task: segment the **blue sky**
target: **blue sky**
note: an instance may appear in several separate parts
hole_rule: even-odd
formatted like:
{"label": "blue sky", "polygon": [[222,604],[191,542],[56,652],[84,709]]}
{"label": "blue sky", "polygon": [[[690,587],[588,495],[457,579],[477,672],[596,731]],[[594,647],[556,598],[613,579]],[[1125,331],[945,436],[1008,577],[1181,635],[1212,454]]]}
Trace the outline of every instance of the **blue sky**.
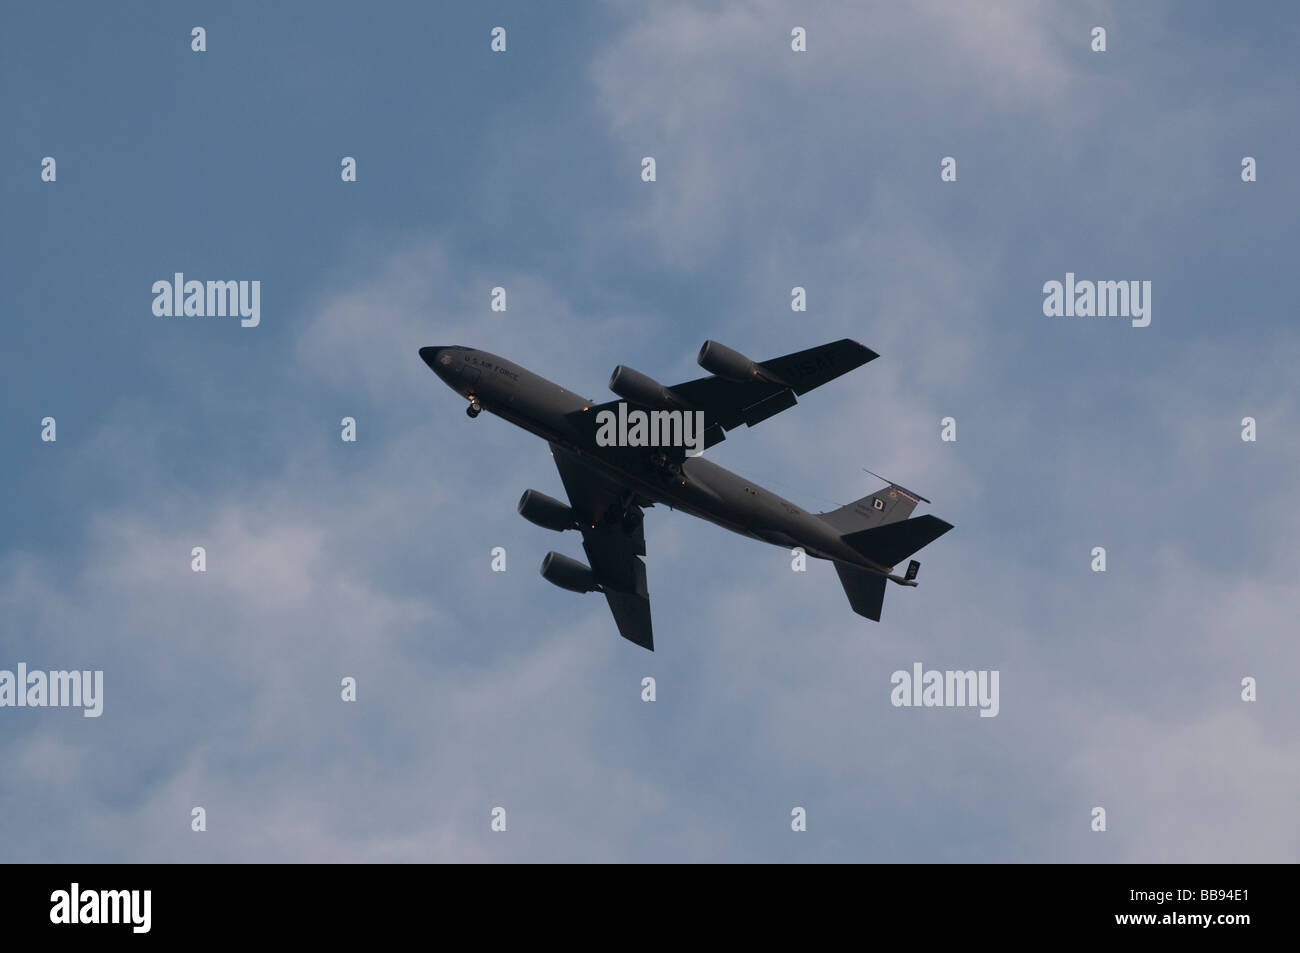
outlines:
{"label": "blue sky", "polygon": [[[723,4],[182,6],[6,10],[0,35],[3,367],[5,491],[0,497],[0,665],[105,670],[105,715],[0,708],[0,856],[12,860],[499,860],[1294,861],[1300,853],[1298,671],[1295,332],[1297,14],[1287,5],[1043,3]],[[653,656],[617,638],[602,600],[549,588],[536,571],[544,552],[581,550],[515,515],[522,489],[562,492],[544,445],[490,415],[473,422],[415,354],[425,344],[477,345],[595,397],[618,362],[670,383],[700,375],[693,356],[707,337],[761,359],[849,336],[882,356],[709,455],[813,510],[870,492],[867,466],[925,494],[956,529],[924,554],[921,588],[891,590],[880,625],[853,616],[829,566],[792,574],[788,554],[657,508],[646,519],[657,650]],[[1001,671],[1001,713],[892,708],[889,675],[913,664]],[[150,286],[179,270],[191,278],[261,280],[262,323],[154,317]],[[1065,276],[1152,281],[1152,323],[1044,317],[1041,287]],[[192,546],[208,548],[209,572],[190,573]],[[789,311],[793,285],[808,288],[808,313]],[[958,182],[939,182],[939,159],[957,158]],[[1091,27],[1108,28],[1108,52],[1089,51]],[[341,677],[358,678],[358,702],[339,701]],[[358,419],[358,443],[338,440],[344,415]],[[358,182],[339,181],[342,156],[357,157]],[[1092,547],[1107,547],[1108,572],[1090,572]],[[791,27],[808,29],[808,52],[790,51]],[[489,51],[492,27],[507,28],[508,52]],[[508,289],[509,311],[488,310],[495,285]],[[1239,699],[1244,676],[1259,679],[1259,701]],[[658,182],[640,181],[644,155],[657,157]],[[207,809],[208,832],[190,831],[192,806]],[[208,51],[190,51],[191,27],[206,27]],[[496,805],[508,809],[508,832],[488,830]],[[1259,440],[1240,440],[1242,416],[1258,419]],[[789,830],[794,805],[808,809],[808,831]],[[490,572],[492,547],[506,547],[508,571]],[[939,441],[944,416],[958,419],[957,442]],[[645,675],[658,679],[658,701],[639,701]],[[57,159],[57,182],[40,181],[41,157]],[[1108,831],[1090,831],[1092,807],[1107,808]],[[1239,179],[1245,155],[1258,159],[1258,182]],[[57,443],[39,440],[44,416],[57,418]]]}

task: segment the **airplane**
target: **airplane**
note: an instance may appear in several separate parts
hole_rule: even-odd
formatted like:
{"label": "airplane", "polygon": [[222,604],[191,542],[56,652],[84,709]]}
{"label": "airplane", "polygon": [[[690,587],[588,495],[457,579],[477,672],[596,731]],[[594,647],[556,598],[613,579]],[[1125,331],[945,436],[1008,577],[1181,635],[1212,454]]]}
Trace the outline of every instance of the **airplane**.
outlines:
{"label": "airplane", "polygon": [[683,439],[647,446],[599,439],[600,423],[614,412],[682,412],[703,425],[699,451],[716,444],[742,423],[751,427],[797,403],[797,397],[878,357],[865,345],[845,339],[758,363],[711,340],[704,343],[696,360],[710,376],[667,387],[627,366],[617,365],[607,386],[622,400],[596,404],[496,355],[463,346],[421,347],[418,354],[440,379],[470,402],[465,411],[473,419],[485,410],[547,440],[570,503],[566,504],[531,488],[522,493],[517,512],[532,523],[554,531],[579,530],[589,565],[553,551],[542,559],[541,574],[548,582],[576,593],[603,592],[622,637],[653,652],[654,646],[646,573],[643,510],[656,504],[682,511],[742,535],[833,562],[853,612],[879,622],[887,581],[914,588],[920,564],[912,558],[901,577],[894,567],[954,527],[932,515],[910,516],[919,502],[931,502],[897,483],[832,511],[814,514],[690,451]]}

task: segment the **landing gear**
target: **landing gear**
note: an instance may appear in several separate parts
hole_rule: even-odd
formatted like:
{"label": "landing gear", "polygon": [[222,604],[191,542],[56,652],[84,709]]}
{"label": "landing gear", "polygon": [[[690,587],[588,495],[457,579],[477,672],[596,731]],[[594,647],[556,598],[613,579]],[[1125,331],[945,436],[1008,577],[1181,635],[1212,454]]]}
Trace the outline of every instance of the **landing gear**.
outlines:
{"label": "landing gear", "polygon": [[611,528],[619,528],[624,534],[633,535],[640,531],[643,521],[643,513],[640,507],[635,504],[635,498],[634,494],[628,494],[617,504],[612,504],[607,507],[603,515],[603,522]]}
{"label": "landing gear", "polygon": [[680,465],[671,459],[661,451],[650,456],[649,463],[652,470],[669,479],[680,478],[681,470]]}
{"label": "landing gear", "polygon": [[470,397],[471,402],[466,409],[467,416],[471,418],[475,418],[482,412],[482,407],[476,398]]}

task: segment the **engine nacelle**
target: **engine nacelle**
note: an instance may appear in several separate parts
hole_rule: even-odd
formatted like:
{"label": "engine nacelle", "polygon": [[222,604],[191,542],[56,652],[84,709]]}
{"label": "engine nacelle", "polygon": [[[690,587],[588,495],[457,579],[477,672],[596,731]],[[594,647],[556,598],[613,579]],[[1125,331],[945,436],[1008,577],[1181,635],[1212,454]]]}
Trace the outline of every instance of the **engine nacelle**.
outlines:
{"label": "engine nacelle", "polygon": [[707,340],[701,348],[697,358],[698,365],[718,377],[731,381],[742,382],[758,380],[788,386],[775,375],[767,371],[745,356],[712,340]]}
{"label": "engine nacelle", "polygon": [[556,531],[563,531],[577,526],[577,518],[573,510],[567,505],[533,489],[527,489],[518,502],[518,511],[524,518],[538,526]]}
{"label": "engine nacelle", "polygon": [[623,365],[618,365],[611,376],[608,386],[611,391],[629,401],[654,408],[671,409],[688,409],[686,403],[678,398],[671,390],[644,374]]}
{"label": "engine nacelle", "polygon": [[581,593],[600,591],[592,570],[586,565],[574,559],[552,551],[545,556],[540,567],[541,574],[548,582],[570,591]]}

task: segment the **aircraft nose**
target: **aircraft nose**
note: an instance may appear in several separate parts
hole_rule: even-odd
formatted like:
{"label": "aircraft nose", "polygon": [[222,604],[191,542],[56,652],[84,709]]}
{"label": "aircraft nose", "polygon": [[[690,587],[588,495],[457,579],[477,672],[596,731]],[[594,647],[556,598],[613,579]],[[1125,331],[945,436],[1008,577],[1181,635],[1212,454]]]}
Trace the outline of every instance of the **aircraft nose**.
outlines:
{"label": "aircraft nose", "polygon": [[456,346],[426,346],[419,349],[420,356],[431,370],[445,381],[461,370],[461,363],[457,358],[457,353],[466,349]]}
{"label": "aircraft nose", "polygon": [[446,348],[433,346],[427,346],[419,349],[419,355],[430,368],[436,372],[440,369],[437,360],[439,354]]}

